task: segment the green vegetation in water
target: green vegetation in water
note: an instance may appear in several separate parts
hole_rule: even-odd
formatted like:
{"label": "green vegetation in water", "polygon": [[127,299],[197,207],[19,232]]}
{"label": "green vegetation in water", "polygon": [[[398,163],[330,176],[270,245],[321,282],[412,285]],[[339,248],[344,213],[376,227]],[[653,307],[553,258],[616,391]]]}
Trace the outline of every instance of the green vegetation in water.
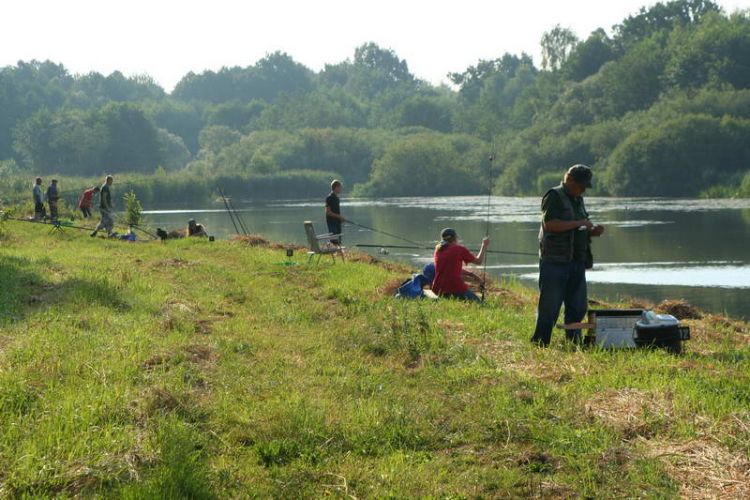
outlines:
{"label": "green vegetation in water", "polygon": [[448,301],[396,301],[389,292],[409,270],[353,254],[346,264],[284,267],[275,264],[286,255],[282,247],[187,239],[165,243],[131,243],[90,238],[71,232],[50,234],[44,226],[8,221],[0,243],[0,431],[0,496],[97,496],[133,498],[191,498],[339,496],[372,497],[501,497],[540,496],[605,497],[746,496],[750,463],[750,349],[747,324],[713,316],[689,321],[693,336],[682,357],[658,351],[578,351],[556,337],[550,350],[530,346],[535,295],[515,282],[492,287],[485,306]]}
{"label": "green vegetation in water", "polygon": [[[356,48],[352,57],[314,72],[283,52],[272,53],[250,66],[186,74],[169,95],[149,77],[125,78],[121,73],[73,75],[63,66],[49,61],[20,62],[0,72],[0,177],[22,176],[25,189],[36,174],[87,178],[128,172],[149,177],[137,181],[143,192],[135,190],[141,200],[172,198],[176,190],[162,180],[195,179],[197,186],[183,191],[208,196],[206,187],[221,179],[235,179],[231,194],[247,198],[296,198],[320,194],[333,177],[343,179],[351,193],[369,196],[432,195],[473,195],[485,193],[489,183],[498,195],[538,195],[560,181],[562,171],[576,162],[592,165],[596,171],[595,194],[623,196],[750,196],[748,183],[750,151],[750,16],[746,10],[728,14],[709,0],[676,0],[644,7],[607,31],[599,28],[582,39],[566,28],[554,26],[541,39],[542,62],[538,66],[528,54],[503,54],[448,75],[455,87],[435,86],[419,79],[395,52],[370,42]],[[489,176],[486,158],[494,152],[497,175]]]}

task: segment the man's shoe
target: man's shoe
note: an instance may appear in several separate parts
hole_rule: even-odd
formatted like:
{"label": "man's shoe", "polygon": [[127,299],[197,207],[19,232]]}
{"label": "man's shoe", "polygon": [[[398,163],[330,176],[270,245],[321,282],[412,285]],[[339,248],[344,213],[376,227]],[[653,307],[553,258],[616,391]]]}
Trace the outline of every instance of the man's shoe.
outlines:
{"label": "man's shoe", "polygon": [[97,235],[97,231],[92,231],[94,232],[90,233],[90,237],[96,237]]}

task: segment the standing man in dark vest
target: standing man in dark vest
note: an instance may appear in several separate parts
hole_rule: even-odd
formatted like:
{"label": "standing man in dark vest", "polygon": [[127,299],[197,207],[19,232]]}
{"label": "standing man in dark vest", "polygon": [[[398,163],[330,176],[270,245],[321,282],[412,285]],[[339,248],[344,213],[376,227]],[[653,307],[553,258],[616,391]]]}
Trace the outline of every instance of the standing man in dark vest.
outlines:
{"label": "standing man in dark vest", "polygon": [[[549,345],[553,328],[558,318],[561,306],[565,305],[565,324],[576,323],[582,320],[587,311],[587,291],[585,271],[593,266],[593,259],[590,248],[590,237],[599,236],[604,232],[604,226],[592,224],[586,211],[582,195],[592,184],[592,170],[584,165],[575,165],[568,170],[561,185],[548,191],[542,199],[542,222],[539,233],[540,259],[539,287],[540,291],[535,332],[531,340],[541,346]],[[568,339],[576,341],[580,339],[580,330],[567,331]]]}
{"label": "standing man in dark vest", "polygon": [[[343,188],[342,183],[338,180],[333,180],[331,183],[331,191],[325,201],[325,208],[326,220],[329,233],[336,235],[340,235],[342,232],[342,224],[345,220],[340,211],[340,201],[339,196]],[[341,245],[341,238],[339,237],[330,239],[330,242],[337,246]]]}
{"label": "standing man in dark vest", "polygon": [[101,220],[94,230],[90,235],[91,237],[95,237],[99,230],[106,229],[107,235],[111,237],[113,235],[114,225],[114,213],[111,190],[112,190],[113,176],[108,175],[100,189],[100,206]]}

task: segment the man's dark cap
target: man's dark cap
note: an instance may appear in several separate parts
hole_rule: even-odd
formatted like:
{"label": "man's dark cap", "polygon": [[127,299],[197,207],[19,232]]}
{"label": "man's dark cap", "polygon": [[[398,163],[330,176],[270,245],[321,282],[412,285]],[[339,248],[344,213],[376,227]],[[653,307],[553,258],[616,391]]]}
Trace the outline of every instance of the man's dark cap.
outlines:
{"label": "man's dark cap", "polygon": [[583,185],[588,188],[592,188],[592,180],[593,174],[592,170],[587,166],[582,164],[578,164],[571,167],[567,172],[573,180]]}

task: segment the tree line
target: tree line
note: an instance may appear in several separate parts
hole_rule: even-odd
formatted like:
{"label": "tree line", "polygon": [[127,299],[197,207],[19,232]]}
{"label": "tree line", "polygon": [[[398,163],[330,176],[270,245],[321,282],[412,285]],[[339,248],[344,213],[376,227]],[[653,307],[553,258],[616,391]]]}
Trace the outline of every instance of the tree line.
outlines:
{"label": "tree line", "polygon": [[[596,194],[638,196],[750,196],[750,17],[748,12],[726,13],[709,0],[677,0],[642,9],[608,30],[597,29],[584,38],[558,25],[541,37],[542,58],[538,67],[528,54],[504,54],[449,75],[452,86],[434,86],[411,74],[407,63],[393,51],[369,42],[355,49],[351,58],[314,72],[283,52],[269,54],[252,65],[186,74],[170,94],[146,76],[125,77],[122,73],[71,75],[64,66],[48,61],[22,62],[0,70],[0,176],[65,175],[83,177],[125,172],[155,179],[170,177],[209,178],[222,175],[238,179],[275,179],[273,188],[257,195],[300,197],[321,181],[321,173],[339,176],[359,195],[376,196],[476,194],[486,192],[489,182],[497,194],[534,196],[559,180],[561,170],[574,163],[588,163],[596,170]],[[495,156],[491,171],[486,157]]]}

